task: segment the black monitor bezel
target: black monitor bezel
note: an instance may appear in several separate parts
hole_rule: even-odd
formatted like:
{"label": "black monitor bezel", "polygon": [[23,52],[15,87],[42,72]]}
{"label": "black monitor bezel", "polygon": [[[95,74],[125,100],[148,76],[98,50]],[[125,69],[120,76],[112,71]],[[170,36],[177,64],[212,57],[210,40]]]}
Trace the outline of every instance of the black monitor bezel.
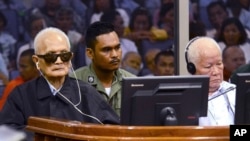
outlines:
{"label": "black monitor bezel", "polygon": [[235,77],[235,82],[232,82],[236,85],[236,89],[235,106],[235,124],[250,124],[250,88],[250,73],[237,73]]}
{"label": "black monitor bezel", "polygon": [[[207,110],[200,111],[200,115],[205,116],[207,115],[208,92],[209,82],[209,76],[205,75],[183,75],[181,76],[156,76],[136,77],[127,77],[123,78],[122,85],[122,90],[121,109],[121,114],[120,112],[121,120],[121,124],[124,125],[133,125],[130,120],[128,113],[131,113],[131,100],[129,100],[136,92],[138,89],[143,90],[154,89],[158,84],[162,83],[170,82],[183,83],[202,83],[202,85],[206,86],[203,91],[207,91],[207,94],[202,97],[201,103],[201,107],[205,107],[206,109]],[[157,84],[153,84],[155,81]],[[143,82],[145,83],[140,83]],[[137,88],[134,87],[136,86]]]}

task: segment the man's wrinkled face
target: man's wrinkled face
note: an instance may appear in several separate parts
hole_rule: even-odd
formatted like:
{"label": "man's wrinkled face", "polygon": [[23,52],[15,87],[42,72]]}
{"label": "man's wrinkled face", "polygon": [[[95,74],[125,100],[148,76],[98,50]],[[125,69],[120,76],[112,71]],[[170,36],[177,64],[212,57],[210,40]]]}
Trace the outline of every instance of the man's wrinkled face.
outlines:
{"label": "man's wrinkled face", "polygon": [[231,47],[227,49],[224,56],[223,61],[224,66],[227,71],[232,72],[242,65],[246,64],[245,54],[244,53],[240,47],[236,46],[235,47]]}
{"label": "man's wrinkled face", "polygon": [[223,70],[224,68],[222,60],[222,56],[220,50],[215,46],[211,44],[207,44],[207,46],[200,52],[199,57],[200,58],[195,66],[196,66],[196,75],[206,75],[210,76],[209,89],[210,93],[212,90],[213,92],[217,90],[220,86],[220,85],[223,80]]}
{"label": "man's wrinkled face", "polygon": [[[50,34],[49,38],[47,37],[43,37],[45,38],[40,40],[42,40],[41,45],[38,50],[36,55],[35,56],[38,60],[38,65],[40,69],[44,76],[48,78],[55,77],[63,77],[69,73],[69,69],[71,65],[70,61],[72,58],[72,53],[71,56],[67,56],[67,52],[68,54],[70,51],[70,49],[64,37],[54,33],[55,34]],[[39,57],[40,54],[43,57]],[[66,56],[65,54],[66,52]]]}

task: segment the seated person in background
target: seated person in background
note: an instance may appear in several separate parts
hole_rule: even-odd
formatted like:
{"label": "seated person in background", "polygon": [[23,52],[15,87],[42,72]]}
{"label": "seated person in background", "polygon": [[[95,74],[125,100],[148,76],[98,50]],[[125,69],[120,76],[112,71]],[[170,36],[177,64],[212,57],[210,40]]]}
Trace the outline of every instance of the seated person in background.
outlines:
{"label": "seated person in background", "polygon": [[142,59],[139,53],[130,51],[131,52],[127,52],[122,60],[121,64],[121,68],[137,76],[139,73],[141,69],[142,63]]}
{"label": "seated person in background", "polygon": [[90,20],[90,24],[94,23],[95,22],[100,21],[100,19],[103,13],[108,11],[111,10],[116,10],[121,16],[124,22],[124,26],[128,26],[130,19],[129,15],[126,11],[126,10],[120,7],[121,8],[116,7],[115,2],[115,0],[94,0],[93,7],[93,12],[91,14]]}
{"label": "seated person in background", "polygon": [[9,74],[7,67],[7,65],[6,65],[2,55],[2,53],[0,53],[0,67],[1,65],[0,70],[0,85],[7,85],[7,83],[9,82],[9,78],[8,75],[9,77],[8,72]]}
{"label": "seated person in background", "polygon": [[165,30],[159,29],[153,26],[151,17],[149,13],[146,8],[142,7],[138,7],[133,11],[129,26],[129,27],[126,28],[125,31],[124,35],[130,39],[135,40],[145,39],[154,40],[163,40],[167,39],[167,34]]}
{"label": "seated person in background", "polygon": [[68,37],[70,41],[71,45],[71,51],[77,50],[75,48],[77,44],[82,43],[83,43],[84,39],[84,38],[80,32],[76,31],[73,27],[73,22],[74,10],[69,7],[61,7],[56,11],[55,18],[55,27],[56,27],[63,31]]}
{"label": "seated person in background", "polygon": [[156,55],[154,59],[155,69],[154,74],[155,76],[159,76],[174,75],[175,73],[175,63],[174,52],[171,50],[166,50],[162,51],[157,54]]}
{"label": "seated person in background", "polygon": [[38,13],[40,12],[34,10],[33,13],[32,11],[28,18],[25,22],[26,31],[27,31],[29,37],[29,41],[28,43],[23,45],[18,48],[16,60],[17,64],[17,69],[19,66],[19,59],[22,52],[28,49],[34,49],[34,39],[37,33],[46,27],[45,19],[44,18],[41,13]]}
{"label": "seated person in background", "polygon": [[250,44],[249,40],[247,36],[247,34],[242,24],[239,20],[240,19],[234,18],[229,18],[223,21],[219,36],[218,41],[217,41],[222,50],[227,46],[237,45],[238,46],[242,49],[245,54],[246,61],[247,63],[250,62]]}
{"label": "seated person in background", "polygon": [[138,52],[137,47],[133,41],[123,37],[124,33],[124,27],[123,23],[124,23],[122,18],[120,14],[115,10],[110,10],[108,11],[103,13],[103,14],[100,21],[104,22],[108,22],[113,24],[115,28],[115,30],[119,38],[121,46],[122,52],[122,57],[123,59],[126,53],[131,51],[136,52]]}
{"label": "seated person in background", "polygon": [[234,124],[235,102],[235,93],[236,95],[235,85],[225,81],[223,81],[223,68],[224,68],[222,60],[222,52],[220,47],[214,39],[207,37],[197,37],[190,40],[186,48],[185,54],[186,56],[187,68],[189,72],[194,75],[208,75],[210,78],[209,86],[208,101],[208,106],[207,117],[200,117],[199,121],[199,125],[205,126],[224,125],[229,125]]}
{"label": "seated person in background", "polygon": [[98,91],[106,100],[113,108],[116,112],[116,113],[120,115],[121,103],[121,82],[123,77],[134,77],[136,76],[120,68],[121,59],[122,51],[120,45],[119,37],[118,36],[114,29],[114,27],[111,23],[103,22],[95,22],[88,27],[85,38],[86,44],[86,55],[91,59],[91,64],[77,69],[75,72],[76,75],[72,74],[70,75],[80,80],[82,80],[90,84],[98,90]]}
{"label": "seated person in background", "polygon": [[76,0],[31,0],[33,1],[29,1],[31,5],[32,8],[39,8],[39,11],[41,11],[47,20],[45,20],[50,22],[47,22],[52,24],[48,24],[49,28],[51,26],[53,26],[53,22],[55,15],[57,9],[58,11],[58,8],[65,7],[70,7],[75,10],[74,11],[73,20],[74,18],[74,29],[81,33],[84,33],[85,31],[85,27],[87,23],[87,19],[86,16],[88,8],[86,4],[87,2],[88,1]]}
{"label": "seated person in background", "polygon": [[[56,27],[63,31],[68,37],[70,41],[71,49],[70,49],[75,55],[79,49],[78,48],[81,44],[82,46],[84,42],[84,38],[80,32],[76,31],[73,27],[73,22],[74,10],[69,7],[61,7],[56,11],[55,18],[55,27]],[[76,58],[73,58],[71,62],[74,69],[76,66],[76,61],[80,61]]]}
{"label": "seated person in background", "polygon": [[211,2],[206,8],[207,14],[208,14],[208,18],[211,24],[212,28],[207,30],[206,33],[206,35],[210,37],[215,39],[216,41],[219,37],[220,31],[222,24],[222,22],[226,19],[230,17],[228,12],[226,4],[222,1],[213,1],[215,2]]}
{"label": "seated person in background", "polygon": [[154,57],[155,59],[156,54],[158,54],[161,50],[157,48],[153,48],[149,50],[148,50],[145,55],[144,58],[145,65],[143,69],[141,71],[139,75],[141,76],[152,75],[153,75],[153,74],[155,70]]}
{"label": "seated person in background", "polygon": [[4,73],[0,71],[0,85],[7,85],[9,83],[9,79],[8,78]]}
{"label": "seated person in background", "polygon": [[32,8],[27,11],[28,12],[33,9],[37,9],[43,16],[45,18],[46,24],[49,27],[54,27],[55,25],[56,12],[61,8],[64,7],[72,7],[70,8],[74,9],[74,15],[70,18],[74,18],[73,23],[74,26],[72,28],[82,33],[84,32],[84,26],[85,26],[84,22],[86,22],[84,17],[85,17],[86,7],[80,0],[73,0],[75,1],[67,0],[42,0],[41,4],[37,5],[35,4],[41,2],[36,0],[33,4]]}
{"label": "seated person in background", "polygon": [[4,30],[6,28],[7,24],[7,19],[4,14],[0,11],[0,43],[0,53],[1,53],[8,70],[10,71],[11,70],[16,69],[15,66],[16,61],[14,59],[15,56],[14,55],[16,51],[15,50],[15,45],[17,41],[16,40],[10,33]]}
{"label": "seated person in background", "polygon": [[32,59],[32,55],[34,55],[34,49],[30,49],[23,51],[18,62],[19,62],[19,71],[20,75],[16,78],[10,81],[5,88],[2,97],[0,99],[0,112],[8,96],[13,89],[17,86],[25,82],[33,79],[39,76],[39,71],[37,69],[35,64]]}
{"label": "seated person in background", "polygon": [[174,2],[170,2],[162,5],[161,6],[159,14],[159,20],[157,24],[158,26],[158,28],[166,30],[168,36],[168,40],[170,38],[174,38]]}
{"label": "seated person in background", "polygon": [[239,67],[245,64],[246,64],[246,62],[245,55],[243,51],[239,46],[235,45],[233,46],[229,46],[224,49],[222,53],[224,69],[223,75],[224,73],[224,80],[227,81],[228,81],[231,75],[231,73]]}
{"label": "seated person in background", "polygon": [[126,29],[125,27],[124,37],[128,38],[135,42],[138,48],[139,53],[142,55],[144,54],[144,50],[141,44],[143,40],[147,40],[153,42],[158,41],[162,41],[167,39],[168,37],[167,32],[163,29],[159,29],[153,26],[151,17],[148,10],[145,8],[143,7],[139,7],[135,9],[132,14],[129,26]]}
{"label": "seated person in background", "polygon": [[40,71],[41,75],[35,79],[24,83],[14,88],[10,94],[0,114],[0,125],[7,125],[17,129],[24,129],[30,116],[36,116],[51,117],[72,120],[76,120],[82,122],[104,124],[104,123],[113,124],[119,124],[119,118],[112,108],[94,88],[88,84],[68,76],[71,66],[70,60],[71,61],[73,54],[70,50],[70,45],[69,40],[66,34],[57,28],[50,27],[44,29],[38,33],[34,40],[35,54],[33,56],[33,60],[36,64],[38,70]]}

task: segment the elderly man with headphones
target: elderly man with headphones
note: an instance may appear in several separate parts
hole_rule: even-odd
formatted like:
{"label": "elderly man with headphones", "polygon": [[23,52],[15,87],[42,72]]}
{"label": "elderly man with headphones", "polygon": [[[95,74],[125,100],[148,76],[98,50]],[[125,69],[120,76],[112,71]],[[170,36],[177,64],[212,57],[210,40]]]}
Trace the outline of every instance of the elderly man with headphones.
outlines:
{"label": "elderly man with headphones", "polygon": [[224,68],[222,60],[222,53],[221,49],[215,40],[209,37],[196,37],[189,41],[186,47],[185,53],[185,57],[187,65],[187,69],[190,74],[195,75],[208,75],[210,78],[209,86],[208,101],[208,106],[207,117],[200,117],[199,121],[199,125],[204,125],[202,126],[211,125],[230,125],[234,124],[235,103],[236,87],[235,85],[225,81],[223,81],[223,68]]}

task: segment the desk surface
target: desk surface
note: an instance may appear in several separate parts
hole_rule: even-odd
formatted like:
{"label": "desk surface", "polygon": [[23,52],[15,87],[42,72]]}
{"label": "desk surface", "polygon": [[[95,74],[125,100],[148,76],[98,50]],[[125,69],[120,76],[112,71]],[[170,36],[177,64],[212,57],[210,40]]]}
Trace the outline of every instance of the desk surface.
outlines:
{"label": "desk surface", "polygon": [[101,125],[88,123],[84,123],[77,121],[73,121],[63,120],[52,118],[30,117],[28,123],[27,130],[34,132],[40,137],[41,135],[45,136],[45,135],[63,138],[80,140],[85,139],[89,140],[93,139],[97,140],[101,139],[102,140],[164,140],[168,139],[173,140],[229,140],[229,126],[185,126],[139,126]]}

